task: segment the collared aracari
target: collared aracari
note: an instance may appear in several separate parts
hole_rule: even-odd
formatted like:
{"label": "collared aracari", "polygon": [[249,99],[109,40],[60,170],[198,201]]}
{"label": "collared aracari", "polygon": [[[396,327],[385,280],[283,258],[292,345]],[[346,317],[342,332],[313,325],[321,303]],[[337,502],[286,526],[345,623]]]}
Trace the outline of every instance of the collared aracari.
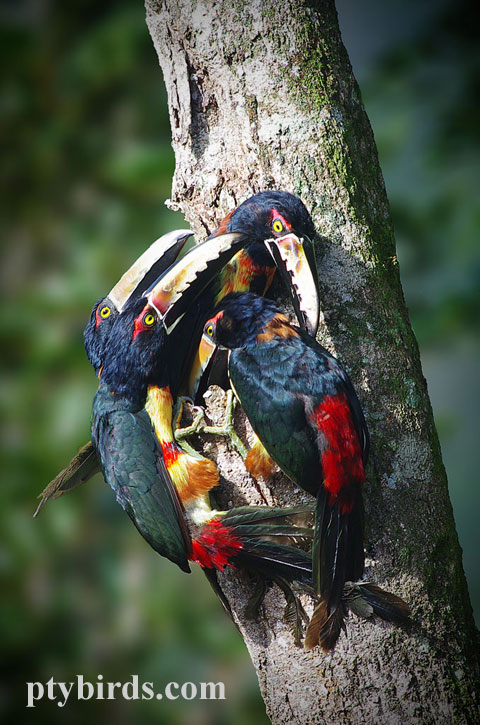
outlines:
{"label": "collared aracari", "polygon": [[[263,191],[250,197],[224,218],[211,237],[228,232],[240,232],[248,239],[248,243],[223,269],[215,282],[215,305],[229,292],[250,292],[264,296],[272,281],[276,266],[286,281],[299,323],[314,335],[318,325],[318,303],[316,267],[313,242],[317,235],[312,219],[303,202],[291,193],[283,191]],[[295,247],[287,240],[282,239],[290,233],[301,239]],[[272,240],[266,249],[265,240]]]}
{"label": "collared aracari", "polygon": [[[248,199],[226,217],[210,238],[221,236],[224,231],[244,233],[247,244],[218,274],[173,333],[177,361],[176,368],[178,384],[194,398],[197,391],[202,369],[197,350],[204,322],[216,302],[231,290],[239,291],[253,289],[265,293],[272,280],[276,264],[286,280],[299,318],[313,332],[318,325],[318,300],[315,262],[312,241],[316,233],[311,218],[301,200],[287,192],[272,191],[258,193]],[[168,266],[178,252],[173,244],[174,254],[166,247],[160,260],[149,269],[149,250],[145,253],[105,299],[100,300],[95,306],[85,332],[85,345],[89,358],[97,373],[102,367],[102,349],[114,318],[118,314],[119,306],[124,306],[127,297],[137,296],[155,276]],[[148,401],[163,443],[166,465],[179,480],[187,478],[189,466],[201,461],[208,479],[211,483],[217,472],[200,456],[187,456],[174,439],[172,428],[172,405],[171,392],[156,390]],[[90,443],[82,448],[71,462],[44,490],[35,515],[49,498],[57,497],[92,475],[98,470],[97,460]],[[259,442],[246,463],[259,458],[272,466]],[[222,374],[222,360],[217,360],[216,382]],[[293,230],[298,231],[302,239],[286,234]],[[208,358],[213,357],[214,347],[208,353]],[[262,242],[271,237],[267,245]]]}
{"label": "collared aracari", "polygon": [[[315,528],[312,553],[313,584],[319,598],[306,633],[305,646],[308,650],[319,643],[326,652],[333,648],[345,623],[345,582],[358,582],[364,571],[362,486],[369,449],[369,434],[363,413],[352,383],[339,363],[305,331],[291,324],[283,312],[271,301],[255,295],[233,293],[220,302],[214,315],[204,326],[204,336],[228,351],[228,373],[232,387],[257,435],[270,456],[294,482],[316,497]],[[360,583],[363,596],[375,612],[394,621],[403,621],[408,618],[408,607],[402,600],[371,585]]]}
{"label": "collared aracari", "polygon": [[[105,478],[116,494],[118,501],[126,511],[142,535],[155,550],[178,564],[184,571],[189,571],[187,560],[191,545],[179,497],[166,467],[162,448],[152,431],[149,413],[145,409],[148,389],[170,391],[175,372],[171,372],[167,332],[179,322],[194,299],[244,241],[240,234],[226,234],[195,247],[160,276],[161,282],[157,282],[140,297],[134,296],[114,320],[104,347],[99,371],[100,387],[94,399],[92,418],[92,441],[97,451]],[[214,464],[206,459],[201,460],[213,467],[215,476],[208,478],[207,490],[217,483],[218,477]],[[155,301],[156,309],[150,306],[146,299]],[[150,334],[155,327],[156,335]],[[198,479],[205,485],[201,475]]]}
{"label": "collared aracari", "polygon": [[[100,371],[100,387],[95,397],[92,418],[92,440],[99,455],[106,480],[115,491],[119,502],[127,512],[141,533],[154,549],[187,570],[190,542],[182,511],[182,504],[201,497],[218,482],[218,474],[213,463],[205,458],[189,467],[188,475],[183,481],[166,465],[171,449],[159,435],[164,431],[164,425],[158,422],[158,400],[164,416],[165,408],[169,408],[179,379],[178,371],[172,363],[176,356],[167,333],[179,324],[198,295],[244,240],[242,235],[233,233],[218,236],[196,246],[166,271],[141,297],[133,297],[114,321],[103,353]],[[213,467],[215,475],[206,475],[200,466],[201,461]],[[300,552],[302,571],[310,567],[308,556]],[[173,472],[174,487],[168,472]]]}
{"label": "collared aracari", "polygon": [[[99,390],[94,401],[92,421],[92,437],[99,452],[105,477],[116,493],[118,500],[130,516],[142,535],[154,549],[187,570],[187,560],[199,563],[227,610],[229,606],[216,581],[216,572],[228,566],[239,567],[265,579],[275,581],[283,589],[290,607],[298,616],[299,606],[289,584],[294,581],[305,584],[311,581],[311,555],[283,541],[310,538],[313,534],[311,527],[294,525],[295,516],[311,515],[313,508],[306,505],[286,508],[244,507],[221,512],[212,510],[205,485],[201,475],[191,468],[185,482],[170,476],[162,463],[165,457],[165,442],[161,439],[155,407],[160,392],[169,390],[175,375],[171,370],[172,350],[168,331],[172,325],[178,325],[185,294],[194,295],[193,287],[213,273],[211,265],[201,272],[187,293],[185,285],[186,265],[193,250],[159,280],[147,294],[147,305],[143,298],[132,301],[115,321],[110,337],[110,345],[104,356]],[[184,288],[183,294],[170,297],[168,290]],[[203,243],[211,247],[219,244],[220,238]],[[175,274],[175,284],[170,283]]]}
{"label": "collared aracari", "polygon": [[[187,393],[197,401],[207,385],[197,350],[202,335],[203,324],[216,304],[228,293],[249,291],[263,296],[270,286],[277,268],[285,282],[300,324],[314,335],[318,325],[318,286],[313,242],[316,236],[316,231],[310,215],[302,201],[291,193],[283,191],[263,191],[250,197],[227,215],[208,239],[233,231],[245,235],[246,244],[224,267],[199,298],[195,307],[189,314],[189,347],[185,349],[184,356],[187,361],[188,378]],[[209,380],[226,386],[225,361],[218,353],[215,360],[215,370]]]}
{"label": "collared aracari", "polygon": [[[84,333],[84,343],[87,356],[97,375],[101,370],[113,323],[129,301],[141,295],[159,275],[166,271],[176,259],[193,232],[186,229],[166,233],[151,244],[124,274],[107,295],[96,302],[93,308]],[[101,469],[96,450],[90,440],[78,452],[70,462],[45,488],[40,495],[41,500],[34,514],[35,517],[48,500],[57,498],[89,479]]]}

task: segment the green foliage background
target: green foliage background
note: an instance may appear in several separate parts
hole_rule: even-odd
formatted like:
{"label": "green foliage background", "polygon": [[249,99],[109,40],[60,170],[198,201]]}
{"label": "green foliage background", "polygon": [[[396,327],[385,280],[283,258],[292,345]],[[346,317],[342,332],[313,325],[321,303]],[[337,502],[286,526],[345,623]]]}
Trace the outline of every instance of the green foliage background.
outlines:
{"label": "green foliage background", "polygon": [[[267,722],[244,646],[198,570],[188,577],[150,550],[132,527],[100,478],[47,507],[35,521],[31,518],[37,494],[89,436],[89,417],[96,381],[83,353],[82,332],[92,304],[111,287],[131,262],[156,236],[185,223],[162,205],[169,194],[173,167],[165,92],[141,3],[81,1],[52,4],[24,0],[1,4],[2,116],[2,239],[1,294],[2,376],[0,389],[3,485],[0,490],[1,663],[0,718],[8,723],[19,712],[24,722],[98,722],[114,718],[116,722],[221,723]],[[392,2],[394,21],[372,0],[360,9],[352,0],[338,2],[343,33],[375,132],[397,232],[402,277],[433,398],[473,602],[479,611],[476,461],[477,426],[480,277],[478,174],[479,162],[478,51],[467,3],[439,2],[433,12],[428,3]],[[224,681],[227,694],[226,702],[69,702],[64,711],[48,701],[26,711],[26,681],[70,681],[79,673],[92,681],[126,681],[132,673],[161,686],[170,681]]]}

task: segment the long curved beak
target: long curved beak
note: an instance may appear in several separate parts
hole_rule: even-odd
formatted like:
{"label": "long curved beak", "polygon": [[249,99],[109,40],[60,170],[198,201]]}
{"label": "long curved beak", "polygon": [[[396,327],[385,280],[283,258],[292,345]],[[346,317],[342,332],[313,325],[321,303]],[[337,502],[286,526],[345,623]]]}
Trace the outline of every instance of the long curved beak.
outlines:
{"label": "long curved beak", "polygon": [[195,399],[201,378],[213,356],[217,348],[211,339],[207,338],[205,334],[203,334],[191,365],[190,370],[188,384],[188,394],[194,399]]}
{"label": "long curved beak", "polygon": [[306,237],[302,239],[291,233],[282,237],[265,240],[265,244],[272,255],[278,269],[290,292],[295,312],[301,326],[314,337],[318,328],[319,316],[319,306],[318,285],[315,260],[312,242]]}
{"label": "long curved beak", "polygon": [[171,332],[182,317],[198,296],[213,279],[234,254],[245,244],[245,236],[240,233],[227,233],[208,239],[189,250],[185,255],[168,269],[144,294],[148,304],[155,308],[162,318],[167,333]]}
{"label": "long curved beak", "polygon": [[194,233],[188,229],[171,231],[152,243],[127,271],[109,293],[108,298],[116,309],[121,312],[131,298],[135,296],[140,296],[152,283],[161,274],[171,266],[179,254],[188,238]]}

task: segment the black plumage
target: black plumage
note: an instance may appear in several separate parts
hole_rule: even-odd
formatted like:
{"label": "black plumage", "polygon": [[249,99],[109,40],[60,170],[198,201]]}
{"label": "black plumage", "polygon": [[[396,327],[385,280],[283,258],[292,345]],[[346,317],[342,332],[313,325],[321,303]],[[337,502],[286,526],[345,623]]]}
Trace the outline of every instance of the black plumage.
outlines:
{"label": "black plumage", "polygon": [[313,543],[313,585],[320,598],[306,633],[305,647],[309,648],[319,643],[326,651],[333,648],[344,625],[345,608],[344,587],[347,581],[355,582],[362,576],[364,567],[362,486],[369,447],[369,434],[361,407],[351,382],[339,362],[303,330],[293,325],[273,302],[250,294],[231,294],[218,305],[215,315],[205,325],[204,334],[230,351],[228,369],[232,386],[255,432],[271,457],[294,482],[316,497],[315,531]]}

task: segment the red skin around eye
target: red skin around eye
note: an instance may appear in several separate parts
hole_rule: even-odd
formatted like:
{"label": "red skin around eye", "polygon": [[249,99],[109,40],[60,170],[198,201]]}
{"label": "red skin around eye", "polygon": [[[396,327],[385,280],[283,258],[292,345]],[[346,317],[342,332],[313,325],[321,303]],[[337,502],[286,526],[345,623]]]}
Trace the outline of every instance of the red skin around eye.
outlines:
{"label": "red skin around eye", "polygon": [[204,327],[204,331],[206,331],[209,326],[212,325],[213,329],[214,332],[216,327],[217,322],[221,319],[225,311],[221,310],[215,316],[211,318],[205,323]]}
{"label": "red skin around eye", "polygon": [[102,318],[100,315],[100,310],[106,305],[103,305],[99,304],[96,310],[95,315],[95,329],[97,329],[100,324],[106,319],[109,319],[107,318]]}
{"label": "red skin around eye", "polygon": [[132,335],[132,342],[138,334],[145,331],[152,330],[155,324],[150,325],[146,325],[144,321],[145,317],[149,314],[156,316],[154,310],[147,304],[138,317],[134,320],[134,329]]}
{"label": "red skin around eye", "polygon": [[277,209],[272,209],[271,212],[271,223],[273,226],[273,222],[278,219],[282,223],[284,227],[284,231],[281,233],[284,233],[288,231],[291,231],[292,227],[291,226]]}
{"label": "red skin around eye", "polygon": [[216,324],[221,317],[223,316],[224,312],[225,311],[221,310],[215,316],[209,320],[206,326],[207,326],[210,324],[212,324],[215,329]]}

